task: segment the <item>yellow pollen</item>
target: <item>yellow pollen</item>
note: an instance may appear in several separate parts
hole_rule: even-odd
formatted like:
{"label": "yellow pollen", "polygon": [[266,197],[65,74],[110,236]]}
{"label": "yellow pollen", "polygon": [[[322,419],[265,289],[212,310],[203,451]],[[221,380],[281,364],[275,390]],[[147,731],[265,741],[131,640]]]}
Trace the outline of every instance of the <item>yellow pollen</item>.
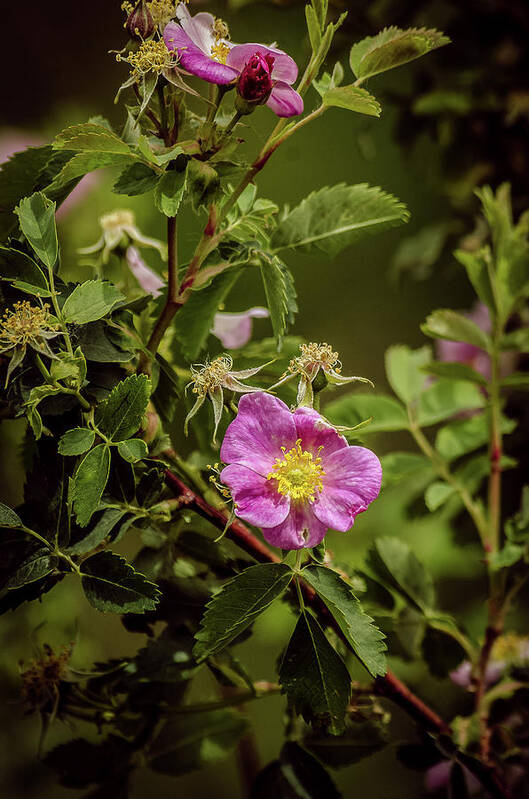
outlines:
{"label": "yellow pollen", "polygon": [[[285,447],[281,447],[284,454],[283,459],[276,458],[276,463],[267,476],[267,480],[277,480],[277,490],[280,494],[287,495],[294,501],[307,501],[312,502],[316,499],[316,495],[323,490],[322,476],[326,475],[321,465],[321,458],[318,456],[314,458],[313,454],[301,448],[301,439],[297,439],[295,446],[287,452]],[[321,446],[317,452],[321,451]]]}
{"label": "yellow pollen", "polygon": [[332,350],[332,347],[326,343],[319,344],[312,342],[312,343],[300,345],[300,355],[290,361],[288,371],[294,374],[299,373],[304,374],[316,367],[320,367],[326,369],[332,369],[339,374],[342,368],[339,359],[338,353]]}
{"label": "yellow pollen", "polygon": [[211,57],[215,60],[225,65],[230,50],[229,46],[224,42],[217,40],[216,44],[212,46],[211,51]]}
{"label": "yellow pollen", "polygon": [[118,61],[123,60],[127,61],[133,68],[133,75],[140,76],[152,71],[159,74],[165,69],[172,67],[175,63],[175,57],[167,48],[163,40],[149,40],[141,43],[141,44],[136,52],[130,51],[127,57],[122,57],[118,54],[116,57]]}
{"label": "yellow pollen", "polygon": [[233,361],[230,356],[226,355],[217,358],[213,361],[204,365],[194,366],[191,369],[193,377],[193,392],[205,397],[208,392],[220,387],[225,383],[227,377],[233,366]]}
{"label": "yellow pollen", "polygon": [[508,633],[499,637],[495,642],[492,649],[491,658],[493,660],[512,662],[516,662],[523,659],[523,653],[525,649],[529,648],[529,639],[514,633]]}
{"label": "yellow pollen", "polygon": [[22,301],[14,304],[13,309],[5,312],[0,322],[0,345],[4,348],[19,346],[24,346],[30,342],[38,339],[44,332],[49,331],[56,327],[49,318],[49,305],[41,307],[31,305],[29,301]]}
{"label": "yellow pollen", "polygon": [[176,11],[176,6],[179,3],[172,0],[151,0],[147,5],[156,26],[162,28],[175,17]]}

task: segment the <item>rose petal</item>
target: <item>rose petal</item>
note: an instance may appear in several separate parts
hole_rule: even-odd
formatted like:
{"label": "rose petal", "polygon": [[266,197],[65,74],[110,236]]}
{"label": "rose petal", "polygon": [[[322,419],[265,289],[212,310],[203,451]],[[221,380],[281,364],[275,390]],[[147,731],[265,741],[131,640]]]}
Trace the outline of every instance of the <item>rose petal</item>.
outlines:
{"label": "rose petal", "polygon": [[176,17],[184,31],[195,45],[207,55],[211,55],[211,48],[214,43],[213,28],[216,20],[212,14],[205,12],[200,12],[192,16],[189,11],[185,3],[179,3],[176,10]]}
{"label": "rose petal", "polygon": [[280,117],[289,117],[299,115],[303,112],[304,105],[301,96],[290,86],[286,82],[278,81],[274,86],[266,105]]}
{"label": "rose petal", "polygon": [[272,545],[284,549],[300,549],[306,547],[312,548],[321,543],[327,531],[327,525],[322,523],[312,512],[310,505],[306,504],[291,504],[289,513],[283,522],[272,528],[262,528],[264,538]]}
{"label": "rose petal", "polygon": [[344,532],[351,528],[357,514],[365,511],[369,505],[379,495],[382,473],[380,461],[374,453],[363,447],[349,447],[333,452],[328,458],[322,458],[322,463],[325,473],[322,479],[323,489],[312,506],[315,516],[329,527]]}
{"label": "rose petal", "polygon": [[[297,431],[297,437],[301,439],[301,443],[302,449],[325,458],[334,452],[348,447],[346,439],[337,433],[335,429],[323,419],[319,413],[313,409],[304,407],[296,410],[293,415]],[[323,448],[320,453],[318,451],[321,446]]]}
{"label": "rose petal", "polygon": [[296,62],[288,55],[284,51],[256,43],[247,43],[233,46],[226,59],[226,63],[241,72],[244,67],[253,55],[258,54],[265,56],[269,55],[274,58],[274,62],[272,70],[272,76],[274,80],[283,81],[288,84],[292,84],[297,79],[298,69]]}
{"label": "rose petal", "polygon": [[287,496],[281,494],[275,489],[273,481],[268,480],[247,467],[236,464],[231,464],[223,469],[220,475],[220,480],[230,488],[236,507],[235,512],[237,516],[254,525],[261,527],[277,526],[284,521],[289,512],[290,500]]}
{"label": "rose petal", "polygon": [[168,50],[177,51],[180,65],[191,74],[218,85],[225,85],[234,81],[238,76],[238,72],[232,68],[214,60],[204,53],[191,39],[180,26],[169,22],[164,31],[164,40]]}
{"label": "rose petal", "polygon": [[214,325],[210,332],[218,338],[226,349],[234,349],[242,347],[250,340],[252,331],[252,318],[264,318],[270,316],[267,308],[255,307],[241,313],[226,313],[220,312],[215,315],[214,320]]}
{"label": "rose petal", "polygon": [[248,467],[265,477],[271,471],[276,459],[283,456],[281,449],[282,445],[288,450],[294,446],[296,439],[296,427],[293,420],[293,416],[286,405],[279,399],[263,392],[244,395],[239,402],[237,418],[228,426],[221,448],[220,457],[224,463],[237,463]]}
{"label": "rose petal", "polygon": [[147,266],[136,247],[129,246],[126,251],[126,257],[127,265],[142,289],[156,297],[161,294],[161,290],[165,284],[164,280],[155,272]]}

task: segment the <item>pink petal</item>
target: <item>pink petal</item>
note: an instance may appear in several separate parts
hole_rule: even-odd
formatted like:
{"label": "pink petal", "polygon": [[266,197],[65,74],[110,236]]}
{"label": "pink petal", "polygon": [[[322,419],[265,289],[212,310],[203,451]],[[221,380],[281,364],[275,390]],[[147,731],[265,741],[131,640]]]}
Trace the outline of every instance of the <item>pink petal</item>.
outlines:
{"label": "pink petal", "polygon": [[[346,439],[337,433],[335,429],[324,420],[319,413],[311,408],[307,408],[303,407],[296,410],[293,414],[297,432],[297,437],[301,439],[301,443],[302,449],[325,458],[337,450],[343,449],[348,447]],[[321,446],[323,448],[320,453],[318,451]]]}
{"label": "pink petal", "polygon": [[289,117],[299,115],[303,112],[304,105],[301,96],[286,82],[278,81],[274,86],[266,105],[280,117]]}
{"label": "pink petal", "polygon": [[294,446],[296,439],[296,429],[292,415],[287,406],[279,399],[263,392],[244,395],[239,402],[237,418],[228,426],[221,448],[220,456],[223,463],[236,463],[250,468],[265,477],[271,470],[277,458],[283,458],[282,445],[288,450]]}
{"label": "pink petal", "polygon": [[231,464],[223,469],[219,478],[230,488],[236,506],[235,511],[237,516],[254,525],[261,527],[275,526],[284,521],[289,512],[290,504],[290,498],[277,492],[273,481],[268,480],[247,467],[236,464]]}
{"label": "pink petal", "polygon": [[327,531],[327,525],[322,523],[313,513],[309,504],[304,504],[291,505],[289,514],[283,522],[272,528],[262,528],[263,536],[272,545],[286,550],[299,549],[306,547],[312,548],[321,543]]}
{"label": "pink petal", "polygon": [[180,26],[174,23],[169,23],[164,30],[164,40],[168,50],[177,51],[180,65],[189,73],[214,84],[223,85],[233,82],[238,76],[238,72],[230,67],[216,61],[204,53],[191,39]]}
{"label": "pink petal", "polygon": [[143,290],[151,294],[155,297],[161,295],[161,290],[165,284],[164,280],[155,272],[147,266],[136,247],[129,246],[126,251],[126,259],[129,268]]}
{"label": "pink petal", "polygon": [[274,62],[272,70],[272,77],[274,80],[283,81],[290,85],[297,79],[298,73],[298,67],[294,60],[282,50],[271,48],[261,44],[255,43],[248,43],[246,44],[235,45],[227,56],[226,63],[241,72],[245,65],[253,55],[258,54],[265,56],[269,55],[274,58]]}
{"label": "pink petal", "polygon": [[211,51],[211,47],[214,42],[213,30],[215,19],[212,14],[205,12],[201,12],[192,16],[189,11],[185,3],[179,3],[176,10],[176,16],[181,26],[184,31],[194,44],[206,54],[210,55]]}
{"label": "pink petal", "polygon": [[235,349],[245,346],[251,338],[252,328],[252,318],[261,318],[268,317],[269,313],[267,309],[259,307],[255,307],[241,313],[224,313],[220,312],[215,315],[213,327],[210,332],[218,338],[226,349]]}
{"label": "pink petal", "polygon": [[380,461],[374,453],[363,447],[356,446],[352,447],[348,446],[333,453],[326,459],[322,450],[322,465],[325,473],[322,478],[323,489],[312,506],[315,515],[330,528],[344,532],[348,531],[353,524],[357,514],[365,511],[369,505],[379,495],[382,473]]}

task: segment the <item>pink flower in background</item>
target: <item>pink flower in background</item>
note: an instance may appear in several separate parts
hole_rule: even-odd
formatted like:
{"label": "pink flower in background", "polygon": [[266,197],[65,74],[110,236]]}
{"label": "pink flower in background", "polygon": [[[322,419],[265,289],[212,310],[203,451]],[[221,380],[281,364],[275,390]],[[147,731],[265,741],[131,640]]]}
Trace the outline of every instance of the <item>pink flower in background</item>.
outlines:
{"label": "pink flower in background", "polygon": [[[14,129],[8,129],[0,133],[0,164],[3,163],[16,153],[20,152],[30,147],[38,147],[45,144],[41,137],[25,131]],[[57,210],[56,217],[59,220],[69,214],[71,210],[91,192],[99,182],[99,175],[92,173],[83,177],[72,192],[67,197]]]}
{"label": "pink flower in background", "polygon": [[292,87],[298,75],[298,69],[294,60],[283,51],[256,43],[237,45],[229,41],[227,26],[209,13],[201,12],[192,17],[185,5],[180,3],[176,12],[179,24],[171,21],[164,30],[164,40],[168,50],[177,52],[180,65],[189,73],[217,85],[237,84],[237,90],[240,96],[250,104],[265,104],[280,117],[289,117],[301,114],[303,110],[303,99]]}
{"label": "pink flower in background", "polygon": [[146,264],[137,248],[131,245],[126,249],[126,259],[128,267],[138,282],[140,286],[145,292],[149,293],[154,297],[159,297],[166,282]]}
{"label": "pink flower in background", "polygon": [[[453,765],[452,761],[446,760],[438,763],[428,769],[425,775],[425,786],[427,791],[431,792],[440,790],[440,789],[449,787],[451,772]],[[470,795],[476,793],[481,787],[480,783],[471,773],[467,768],[463,767],[463,771],[467,789]]]}
{"label": "pink flower in background", "polygon": [[[529,661],[529,637],[518,635],[514,633],[507,633],[497,638],[493,646],[490,659],[485,674],[485,683],[487,688],[501,679],[509,667],[513,665],[526,666]],[[469,660],[464,660],[456,669],[450,672],[450,679],[460,687],[467,689],[472,686],[472,665]]]}
{"label": "pink flower in background", "polygon": [[345,532],[351,528],[358,513],[364,512],[379,493],[382,473],[380,462],[374,453],[363,447],[351,446],[314,409],[303,407],[292,413],[280,399],[262,392],[241,397],[237,418],[228,427],[221,449],[221,459],[228,464],[221,472],[220,479],[230,488],[234,501],[236,515],[252,524],[262,528],[265,539],[273,545],[285,549],[298,549],[319,545],[329,528]]}
{"label": "pink flower in background", "polygon": [[[489,380],[491,376],[491,367],[490,356],[478,347],[467,343],[448,340],[436,340],[437,353],[439,360],[449,362],[458,362],[469,366]],[[489,309],[482,303],[478,302],[471,311],[463,314],[485,332],[490,333],[492,327]]]}
{"label": "pink flower in background", "polygon": [[265,318],[269,317],[269,312],[266,308],[260,307],[253,307],[244,312],[236,313],[219,312],[215,315],[213,328],[209,331],[220,340],[224,348],[229,349],[236,349],[245,346],[251,338],[252,330],[252,318]]}

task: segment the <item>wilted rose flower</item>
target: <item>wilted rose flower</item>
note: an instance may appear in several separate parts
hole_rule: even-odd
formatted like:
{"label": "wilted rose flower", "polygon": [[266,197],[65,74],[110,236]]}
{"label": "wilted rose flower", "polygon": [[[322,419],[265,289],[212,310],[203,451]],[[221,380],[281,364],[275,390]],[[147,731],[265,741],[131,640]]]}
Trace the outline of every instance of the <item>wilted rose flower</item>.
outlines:
{"label": "wilted rose flower", "polygon": [[382,473],[380,462],[374,453],[363,447],[348,445],[346,440],[313,409],[299,407],[293,414],[280,399],[259,391],[241,398],[237,417],[228,427],[221,448],[221,460],[228,465],[220,473],[221,480],[231,491],[237,516],[261,528],[267,542],[283,549],[298,549],[318,546],[329,528],[345,532],[351,528],[357,514],[364,512],[379,493]]}
{"label": "wilted rose flower", "polygon": [[236,349],[245,346],[251,338],[253,318],[265,318],[269,317],[269,312],[266,308],[260,307],[253,307],[244,312],[236,313],[219,312],[215,315],[213,327],[210,332],[218,338],[225,349]]}
{"label": "wilted rose flower", "polygon": [[166,245],[161,241],[143,235],[137,226],[134,212],[126,209],[120,209],[104,215],[100,217],[99,222],[102,231],[102,235],[95,244],[77,251],[82,255],[98,255],[104,265],[108,262],[111,253],[116,250],[124,252],[131,244],[136,246],[156,249],[164,260],[167,256]]}
{"label": "wilted rose flower", "polygon": [[185,5],[180,4],[175,12],[179,23],[169,22],[164,31],[164,40],[168,49],[177,52],[180,65],[189,73],[217,85],[237,84],[239,96],[254,104],[265,104],[279,116],[288,117],[301,114],[303,110],[303,99],[292,87],[298,75],[298,68],[293,59],[281,50],[256,43],[236,45],[229,41],[229,33],[226,24],[203,11],[191,17]]}

